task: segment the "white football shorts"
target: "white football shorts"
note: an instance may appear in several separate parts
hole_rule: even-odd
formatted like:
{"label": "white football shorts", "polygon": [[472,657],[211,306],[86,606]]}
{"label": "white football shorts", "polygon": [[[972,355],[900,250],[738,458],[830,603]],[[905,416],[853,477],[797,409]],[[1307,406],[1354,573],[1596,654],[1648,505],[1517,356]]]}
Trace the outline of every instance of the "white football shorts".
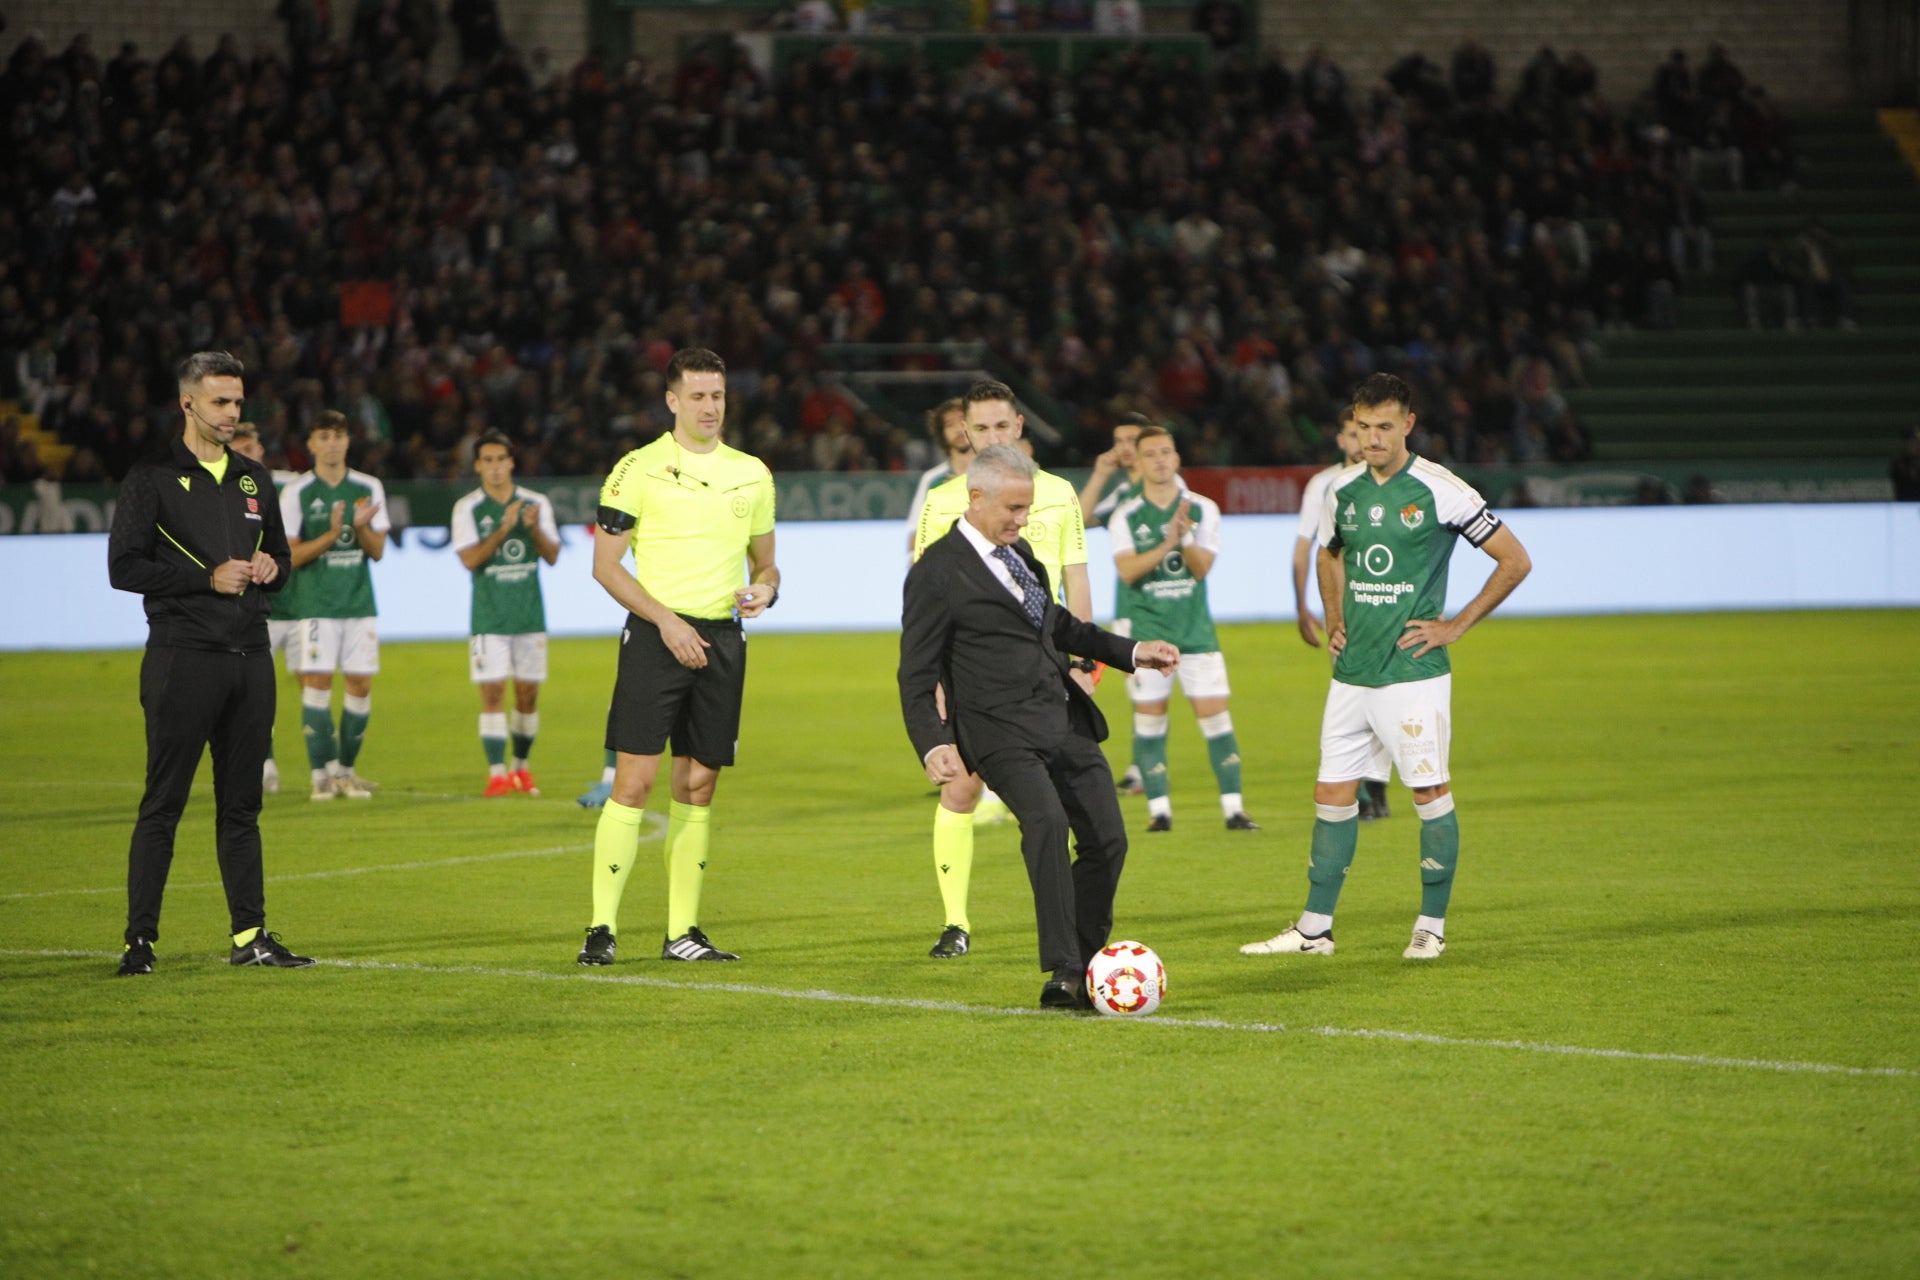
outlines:
{"label": "white football shorts", "polygon": [[1128,677],[1127,688],[1131,701],[1137,704],[1165,701],[1170,698],[1176,680],[1189,699],[1225,697],[1230,693],[1224,656],[1218,652],[1189,654],[1182,652],[1176,672],[1145,669],[1137,670]]}
{"label": "white football shorts", "polygon": [[1449,782],[1451,673],[1429,679],[1369,688],[1332,681],[1324,710],[1318,782],[1337,783],[1362,779],[1387,780],[1390,764],[1407,786],[1420,789]]}
{"label": "white football shorts", "polygon": [[541,683],[548,678],[548,640],[545,632],[534,633],[478,635],[469,638],[470,678],[473,683],[497,683],[510,679],[525,683]]}
{"label": "white football shorts", "polygon": [[330,674],[337,670],[353,675],[373,675],[379,672],[379,652],[375,617],[305,619],[294,624],[300,629],[289,655],[289,669],[299,674]]}
{"label": "white football shorts", "polygon": [[297,675],[298,668],[294,665],[298,638],[302,635],[303,621],[293,619],[281,620],[269,619],[268,626],[270,645],[269,654],[284,652],[288,671]]}

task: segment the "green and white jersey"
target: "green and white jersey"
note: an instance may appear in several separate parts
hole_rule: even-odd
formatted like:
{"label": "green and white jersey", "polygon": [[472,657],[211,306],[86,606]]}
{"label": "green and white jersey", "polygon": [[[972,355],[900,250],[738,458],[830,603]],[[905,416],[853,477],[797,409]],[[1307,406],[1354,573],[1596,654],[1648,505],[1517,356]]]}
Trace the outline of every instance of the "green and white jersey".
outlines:
{"label": "green and white jersey", "polygon": [[1451,555],[1459,536],[1480,547],[1501,527],[1479,492],[1443,467],[1413,455],[1401,472],[1378,484],[1364,463],[1344,469],[1330,481],[1317,536],[1319,544],[1341,554],[1345,570],[1344,622],[1347,642],[1333,668],[1336,682],[1374,688],[1447,675],[1451,664],[1444,648],[1434,649],[1419,659],[1396,647],[1408,621],[1440,618],[1444,612]]}
{"label": "green and white jersey", "polygon": [[1168,552],[1151,571],[1134,583],[1119,583],[1116,614],[1132,619],[1132,639],[1161,640],[1174,644],[1182,654],[1219,652],[1204,579],[1196,577],[1186,562],[1185,548],[1195,546],[1218,555],[1221,511],[1211,499],[1182,490],[1168,507],[1158,507],[1142,493],[1118,505],[1107,527],[1116,554],[1149,551],[1164,540],[1166,526],[1184,506],[1193,525],[1181,547]]}
{"label": "green and white jersey", "polygon": [[296,605],[298,618],[353,618],[376,616],[374,593],[366,556],[356,540],[352,519],[355,502],[365,497],[379,504],[367,527],[381,533],[390,529],[385,492],[381,480],[350,468],[339,485],[328,485],[313,472],[303,473],[281,491],[282,516],[290,541],[307,541],[324,534],[330,523],[333,503],[346,503],[336,543],[312,562],[297,570],[289,586],[298,590]]}
{"label": "green and white jersey", "polygon": [[[1124,476],[1119,482],[1106,492],[1096,504],[1093,513],[1094,519],[1101,524],[1110,524],[1112,516],[1119,506],[1138,497],[1141,489],[1140,481]],[[1114,617],[1116,621],[1129,618],[1129,602],[1124,582],[1116,586]]]}
{"label": "green and white jersey", "polygon": [[[540,560],[537,542],[523,523],[517,522],[487,562],[472,572],[473,588],[469,631],[474,635],[512,635],[545,632],[544,608],[538,568]],[[506,502],[495,501],[482,487],[457,500],[451,518],[451,548],[456,553],[485,541],[495,533],[511,501],[521,501],[536,510],[539,530],[547,538],[557,542],[559,534],[551,503],[545,496],[518,486]]]}
{"label": "green and white jersey", "polygon": [[[298,592],[299,576],[296,572],[277,592],[270,593],[269,621],[274,622],[298,620],[302,617],[298,610]],[[300,473],[284,470],[273,470],[271,474],[276,494],[276,500],[283,500],[288,487],[299,478]],[[296,527],[290,524],[286,526],[290,541],[294,536]]]}

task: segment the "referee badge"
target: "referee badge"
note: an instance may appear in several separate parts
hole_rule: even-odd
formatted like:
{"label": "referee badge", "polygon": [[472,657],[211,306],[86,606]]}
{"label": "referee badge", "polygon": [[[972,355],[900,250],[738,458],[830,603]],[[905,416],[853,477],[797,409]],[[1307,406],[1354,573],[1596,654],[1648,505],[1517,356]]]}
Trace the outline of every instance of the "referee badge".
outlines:
{"label": "referee badge", "polygon": [[745,518],[749,513],[749,501],[745,495],[736,495],[731,499],[730,508],[733,516],[737,518]]}
{"label": "referee badge", "polygon": [[242,475],[238,482],[238,487],[243,494],[254,495],[258,493],[258,485],[250,475]]}

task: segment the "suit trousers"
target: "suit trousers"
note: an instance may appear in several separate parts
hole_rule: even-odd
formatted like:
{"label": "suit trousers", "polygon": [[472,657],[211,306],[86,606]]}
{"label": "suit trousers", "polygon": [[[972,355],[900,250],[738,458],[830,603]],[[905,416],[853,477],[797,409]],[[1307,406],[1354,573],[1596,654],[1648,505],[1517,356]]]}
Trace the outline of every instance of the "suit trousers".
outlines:
{"label": "suit trousers", "polygon": [[264,924],[262,848],[258,819],[262,805],[262,773],[274,722],[276,689],[271,651],[241,653],[158,647],[146,650],[141,669],[141,701],[145,714],[148,753],[146,784],[129,848],[127,942],[137,937],[156,940],[164,890],[174,852],[175,836],[203,751],[211,744],[215,795],[217,856],[234,934]]}
{"label": "suit trousers", "polygon": [[[1011,747],[991,752],[978,761],[979,773],[1008,806],[1017,821],[1035,905],[1041,969],[1079,971],[1107,943],[1112,925],[1113,903],[1127,851],[1127,838],[1110,765],[1097,743],[1072,732],[1051,748]],[[1077,857],[1069,860],[1068,833],[1074,837]]]}

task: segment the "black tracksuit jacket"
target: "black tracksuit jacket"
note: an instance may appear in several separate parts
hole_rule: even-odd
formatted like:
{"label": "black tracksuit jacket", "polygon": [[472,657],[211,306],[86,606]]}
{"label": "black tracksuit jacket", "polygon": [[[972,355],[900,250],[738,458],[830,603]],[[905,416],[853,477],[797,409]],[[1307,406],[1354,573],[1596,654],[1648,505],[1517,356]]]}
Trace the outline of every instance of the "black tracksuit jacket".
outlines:
{"label": "black tracksuit jacket", "polygon": [[[149,648],[171,647],[248,654],[269,648],[266,592],[279,591],[292,574],[290,551],[269,469],[230,450],[224,480],[218,483],[178,437],[164,457],[135,464],[120,487],[109,542],[109,574],[112,587],[142,595],[149,624]],[[250,560],[258,549],[276,560],[279,572],[265,587],[251,585],[238,597],[215,592],[210,582],[213,569],[228,559]]]}

